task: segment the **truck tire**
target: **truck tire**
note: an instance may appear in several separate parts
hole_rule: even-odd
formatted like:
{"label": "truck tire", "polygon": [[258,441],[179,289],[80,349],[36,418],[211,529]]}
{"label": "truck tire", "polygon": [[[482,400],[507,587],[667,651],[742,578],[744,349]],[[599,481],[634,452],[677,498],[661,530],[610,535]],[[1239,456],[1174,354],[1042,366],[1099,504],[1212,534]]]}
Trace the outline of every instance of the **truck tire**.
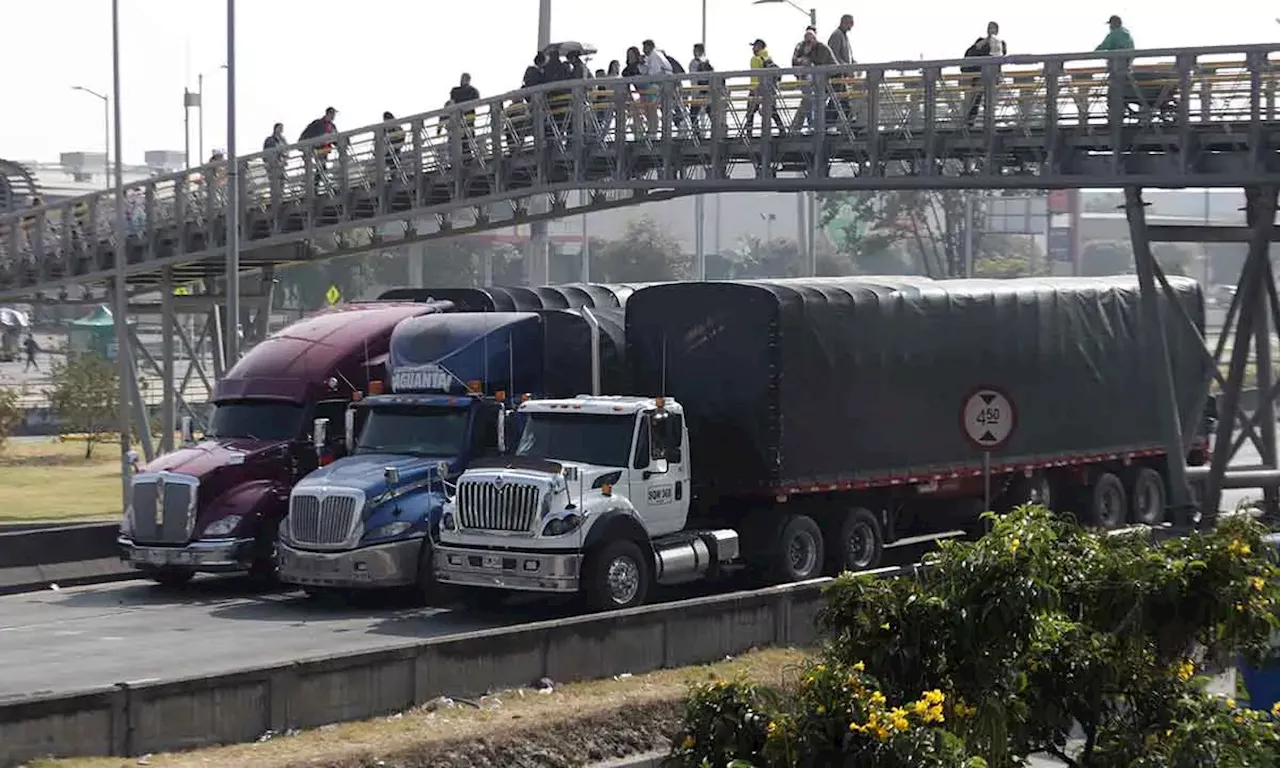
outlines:
{"label": "truck tire", "polygon": [[433,553],[429,540],[425,540],[420,552],[416,581],[412,588],[414,601],[427,607],[444,607],[449,601],[448,590],[436,580],[434,573]]}
{"label": "truck tire", "polygon": [[183,569],[161,568],[149,573],[148,577],[164,588],[174,589],[179,588],[188,584],[193,578],[195,574],[193,571]]}
{"label": "truck tire", "polygon": [[770,581],[775,584],[793,583],[819,577],[825,564],[824,559],[823,536],[818,525],[811,517],[801,514],[794,514],[786,517],[781,527],[777,542],[771,553]]}
{"label": "truck tire", "polygon": [[638,544],[628,539],[619,539],[605,542],[588,554],[582,570],[581,593],[590,611],[604,611],[633,607],[643,604],[652,578],[652,564],[650,558]]}
{"label": "truck tire", "polygon": [[1028,491],[1025,503],[1043,507],[1052,511],[1056,501],[1052,481],[1047,472],[1039,471],[1034,473],[1032,477],[1028,479]]}
{"label": "truck tire", "polygon": [[1132,522],[1152,526],[1160,525],[1165,521],[1167,510],[1166,488],[1162,475],[1157,471],[1149,467],[1137,467],[1132,472],[1128,491]]}
{"label": "truck tire", "polygon": [[1104,472],[1097,476],[1091,485],[1089,494],[1088,523],[1104,530],[1115,530],[1126,524],[1128,507],[1124,485],[1114,473]]}
{"label": "truck tire", "polygon": [[836,516],[826,527],[824,546],[826,561],[824,571],[825,575],[834,576],[845,571],[868,570],[879,566],[883,556],[884,538],[883,527],[879,519],[870,511],[861,507],[854,507]]}

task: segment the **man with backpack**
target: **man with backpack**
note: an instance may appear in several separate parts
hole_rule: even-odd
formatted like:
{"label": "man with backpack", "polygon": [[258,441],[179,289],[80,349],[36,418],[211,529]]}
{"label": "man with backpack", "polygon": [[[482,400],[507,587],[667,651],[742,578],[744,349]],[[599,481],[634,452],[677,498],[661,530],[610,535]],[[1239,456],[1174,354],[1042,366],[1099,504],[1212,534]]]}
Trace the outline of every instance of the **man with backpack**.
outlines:
{"label": "man with backpack", "polygon": [[[748,109],[743,124],[744,133],[748,138],[754,133],[754,117],[761,111],[767,99],[771,107],[772,121],[780,133],[785,133],[785,124],[776,107],[777,74],[762,74],[762,76],[752,76],[748,101]],[[752,44],[753,55],[750,60],[750,69],[777,69],[777,65],[772,59],[767,49],[764,39],[756,39]],[[762,135],[769,127],[762,116]]]}
{"label": "man with backpack", "polygon": [[[689,107],[689,117],[690,125],[695,135],[702,136],[701,116],[705,114],[712,118],[710,110],[711,105],[710,80],[706,78],[697,78],[692,81],[692,92]],[[714,72],[714,68],[706,56],[704,43],[698,43],[693,46],[693,55],[688,70],[692,74],[708,72]]]}
{"label": "man with backpack", "polygon": [[[1004,57],[1007,53],[1007,45],[999,36],[999,24],[993,21],[987,25],[987,33],[985,37],[979,38],[964,52],[964,58]],[[972,126],[982,105],[985,82],[982,73],[984,64],[975,64],[961,66],[962,73],[971,73],[976,75],[968,79],[969,94],[967,96],[967,123]],[[998,73],[994,85],[998,87]],[[997,65],[995,72],[1000,71]]]}

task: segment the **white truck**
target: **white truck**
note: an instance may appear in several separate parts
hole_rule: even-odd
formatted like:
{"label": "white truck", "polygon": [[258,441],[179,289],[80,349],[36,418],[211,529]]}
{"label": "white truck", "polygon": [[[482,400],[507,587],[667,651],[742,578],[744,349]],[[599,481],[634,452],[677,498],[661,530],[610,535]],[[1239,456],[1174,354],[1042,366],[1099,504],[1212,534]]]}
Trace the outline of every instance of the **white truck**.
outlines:
{"label": "white truck", "polygon": [[[437,581],[470,591],[579,594],[595,610],[640,605],[652,586],[713,577],[741,565],[776,583],[878,566],[885,546],[902,537],[964,528],[976,532],[987,492],[997,510],[1036,498],[1103,528],[1160,521],[1165,512],[1165,461],[1156,408],[1144,392],[1135,279],[1097,279],[920,282],[862,278],[671,284],[642,288],[628,300],[625,353],[635,390],[652,396],[586,396],[525,401],[523,434],[513,454],[470,464],[444,507],[433,563]],[[989,492],[982,453],[961,427],[963,405],[982,387],[996,388],[1018,405],[1016,428],[989,461]],[[1171,337],[1175,384],[1186,419],[1199,420],[1204,364],[1194,333]],[[1203,300],[1194,281],[1173,280],[1179,299],[1193,318],[1203,319]],[[1197,438],[1188,459],[1203,464],[1204,442]]]}

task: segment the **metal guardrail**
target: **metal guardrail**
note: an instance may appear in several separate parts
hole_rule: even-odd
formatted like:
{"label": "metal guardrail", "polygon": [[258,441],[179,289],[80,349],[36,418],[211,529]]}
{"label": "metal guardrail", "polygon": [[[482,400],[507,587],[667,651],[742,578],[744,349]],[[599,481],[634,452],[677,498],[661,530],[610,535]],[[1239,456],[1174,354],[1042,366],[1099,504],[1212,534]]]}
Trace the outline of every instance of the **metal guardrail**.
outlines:
{"label": "metal guardrail", "polygon": [[[556,82],[327,136],[237,160],[246,268],[254,263],[252,252],[278,248],[270,263],[306,258],[291,246],[355,229],[359,235],[336,249],[376,247],[379,223],[402,222],[417,235],[446,235],[508,225],[532,214],[534,198],[554,198],[549,216],[569,215],[565,191],[593,189],[591,207],[642,202],[645,195],[729,191],[828,189],[1110,186],[1125,184],[1238,186],[1266,182],[1274,172],[1256,159],[1272,155],[1271,124],[1277,120],[1280,44],[1188,49],[1169,49],[707,73],[647,78]],[[63,283],[101,280],[113,269],[117,253],[133,278],[215,257],[221,248],[228,168],[214,164],[126,185],[126,231],[115,232],[115,196],[108,191],[0,217],[0,296]],[[762,138],[752,135],[755,118],[796,128],[810,115],[812,132]],[[636,193],[610,202],[612,191]]]}

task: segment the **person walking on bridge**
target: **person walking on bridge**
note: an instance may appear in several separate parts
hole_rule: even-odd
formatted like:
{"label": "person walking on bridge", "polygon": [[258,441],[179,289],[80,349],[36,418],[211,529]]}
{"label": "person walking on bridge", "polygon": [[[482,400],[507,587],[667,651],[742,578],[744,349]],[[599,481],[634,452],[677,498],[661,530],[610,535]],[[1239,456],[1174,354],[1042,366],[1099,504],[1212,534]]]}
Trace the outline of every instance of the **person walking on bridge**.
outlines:
{"label": "person walking on bridge", "polygon": [[[334,107],[328,107],[322,116],[308,124],[299,138],[300,143],[326,136],[334,135],[338,132],[335,123],[337,111]],[[315,166],[314,177],[315,188],[318,195],[327,176],[327,164],[331,153],[334,147],[334,142],[330,141],[308,148]]]}
{"label": "person walking on bridge", "polygon": [[[777,74],[761,72],[762,76],[752,76],[748,102],[748,108],[743,123],[743,134],[747,137],[752,137],[754,130],[754,121],[756,114],[760,113],[767,100],[771,107],[772,121],[780,133],[785,133],[786,126],[776,107]],[[778,69],[772,58],[763,39],[756,39],[752,44],[753,55],[750,60],[750,69],[755,70]],[[762,115],[762,134],[767,133],[768,127]]]}

